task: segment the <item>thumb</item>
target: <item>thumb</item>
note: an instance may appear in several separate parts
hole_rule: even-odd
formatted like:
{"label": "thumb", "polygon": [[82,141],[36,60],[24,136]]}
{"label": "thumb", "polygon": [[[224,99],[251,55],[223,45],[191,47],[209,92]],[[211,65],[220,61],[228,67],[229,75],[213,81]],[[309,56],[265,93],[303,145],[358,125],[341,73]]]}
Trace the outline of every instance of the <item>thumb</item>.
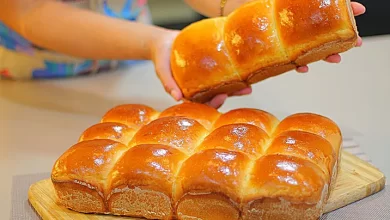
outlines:
{"label": "thumb", "polygon": [[228,95],[226,94],[218,94],[220,95],[216,95],[213,99],[206,103],[208,105],[216,109],[220,108],[224,103],[228,97]]}
{"label": "thumb", "polygon": [[160,80],[164,87],[165,91],[171,95],[176,101],[178,101],[182,99],[182,94],[180,89],[174,79],[172,75],[170,67],[169,62],[161,62],[157,61],[155,65],[156,69],[156,72]]}
{"label": "thumb", "polygon": [[173,41],[179,32],[177,31],[168,31],[157,41],[154,50],[154,58],[155,70],[157,74],[167,93],[168,93],[177,101],[182,100],[182,93],[179,87],[173,77],[171,68],[170,64],[171,54],[171,49]]}

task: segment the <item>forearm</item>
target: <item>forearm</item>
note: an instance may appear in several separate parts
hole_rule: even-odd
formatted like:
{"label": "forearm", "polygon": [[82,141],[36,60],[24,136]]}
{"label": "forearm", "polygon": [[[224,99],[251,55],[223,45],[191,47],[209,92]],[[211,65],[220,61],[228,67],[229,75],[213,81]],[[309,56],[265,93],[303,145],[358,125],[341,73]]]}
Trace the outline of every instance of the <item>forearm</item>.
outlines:
{"label": "forearm", "polygon": [[[210,17],[215,17],[220,16],[220,9],[221,1],[223,0],[184,0],[186,3],[199,13],[205,16]],[[235,9],[241,5],[246,2],[250,1],[252,0],[227,0],[224,9],[224,14],[225,16],[229,14]]]}
{"label": "forearm", "polygon": [[[92,59],[151,59],[150,47],[155,37],[160,36],[164,29],[139,23],[126,21],[109,17],[85,10],[80,9],[61,3],[52,1],[20,0],[9,1],[7,0],[0,0],[2,5],[0,7],[6,6],[8,8],[8,16],[4,14],[2,20],[17,32],[38,46],[74,56]],[[22,4],[27,2],[31,4],[27,7]],[[15,10],[11,14],[9,10]]]}

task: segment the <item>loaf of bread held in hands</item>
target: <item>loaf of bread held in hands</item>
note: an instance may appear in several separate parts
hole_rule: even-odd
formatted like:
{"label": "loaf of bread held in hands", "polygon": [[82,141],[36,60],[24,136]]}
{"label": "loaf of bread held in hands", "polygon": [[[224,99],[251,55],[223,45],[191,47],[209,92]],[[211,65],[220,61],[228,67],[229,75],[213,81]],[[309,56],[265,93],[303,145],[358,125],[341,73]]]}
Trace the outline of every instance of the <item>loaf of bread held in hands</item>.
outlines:
{"label": "loaf of bread held in hands", "polygon": [[263,80],[289,71],[301,66],[324,59],[330,55],[347,51],[356,45],[358,34],[350,0],[255,0],[245,4],[238,8],[226,17],[209,18],[198,21],[184,28],[175,40],[172,47],[171,67],[174,78],[181,89],[185,99],[197,102],[206,102],[216,95],[222,93],[232,93]]}
{"label": "loaf of bread held in hands", "polygon": [[322,215],[324,206],[334,185],[338,171],[342,136],[337,125],[327,117],[310,113],[298,113],[287,117],[280,121],[272,114],[262,110],[249,108],[236,109],[223,113],[203,104],[186,102],[171,107],[161,112],[142,104],[129,104],[117,106],[107,112],[99,123],[93,125],[84,131],[76,143],[60,156],[53,167],[51,178],[57,195],[59,204],[74,211],[85,213],[97,213],[157,219],[208,219],[212,220],[249,219],[317,219]]}

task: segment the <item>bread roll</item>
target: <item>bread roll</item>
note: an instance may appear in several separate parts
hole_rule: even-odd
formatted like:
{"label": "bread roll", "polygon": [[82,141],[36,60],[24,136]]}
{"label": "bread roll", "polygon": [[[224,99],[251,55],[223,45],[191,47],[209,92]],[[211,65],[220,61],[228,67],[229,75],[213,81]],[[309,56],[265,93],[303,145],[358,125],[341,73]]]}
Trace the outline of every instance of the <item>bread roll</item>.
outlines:
{"label": "bread roll", "polygon": [[265,131],[258,127],[254,125],[241,123],[235,124],[229,124],[219,127],[211,132],[198,147],[197,151],[208,149],[222,148],[230,150],[240,151],[247,154],[252,157],[256,157],[265,152],[264,147],[268,145],[269,137]]}
{"label": "bread roll", "polygon": [[132,138],[136,131],[136,130],[129,127],[123,124],[114,122],[101,122],[103,123],[96,124],[91,126],[85,130],[79,138],[79,142],[90,140],[99,139],[107,139],[116,141],[126,145],[130,142]]}
{"label": "bread roll", "polygon": [[197,108],[192,108],[194,107],[192,103],[188,103],[186,102],[179,105],[175,105],[168,108],[163,111],[159,116],[160,118],[170,116],[183,116],[189,118],[194,119],[207,129],[210,130],[215,121],[220,117],[221,113],[216,110],[216,109],[211,107],[207,105],[201,105]]}
{"label": "bread roll", "polygon": [[171,204],[174,195],[172,189],[179,163],[188,157],[176,148],[167,145],[153,144],[142,144],[133,147],[126,152],[117,162],[111,173],[111,193],[107,198],[108,206],[111,211],[116,214],[137,217],[143,217],[153,219],[165,219],[172,218],[175,213]]}
{"label": "bread roll", "polygon": [[[78,142],[60,156],[53,167],[51,178],[58,198],[58,203],[67,208],[78,212],[128,216],[152,219],[292,219],[318,219],[322,213],[337,176],[337,165],[340,159],[341,133],[337,125],[327,117],[312,113],[297,113],[280,120],[270,113],[263,110],[251,108],[241,108],[222,113],[205,105],[193,102],[187,102],[172,106],[160,112],[144,105],[120,105],[108,111],[103,120],[84,131]],[[112,128],[119,126],[122,132]]]}
{"label": "bread roll", "polygon": [[159,113],[154,109],[150,107],[142,105],[136,104],[123,104],[106,112],[106,114],[102,117],[101,122],[115,122],[127,125],[129,128],[137,129],[148,123],[153,120],[156,119]]}
{"label": "bread roll", "polygon": [[271,77],[276,76],[304,65],[324,59],[330,55],[347,51],[356,45],[358,33],[351,5],[349,0],[331,0],[327,1],[319,0],[256,0],[243,4],[226,17],[208,18],[195,22],[184,28],[174,41],[171,54],[171,67],[173,76],[181,89],[185,99],[197,102],[206,102],[217,94],[224,93],[230,94],[245,87]]}

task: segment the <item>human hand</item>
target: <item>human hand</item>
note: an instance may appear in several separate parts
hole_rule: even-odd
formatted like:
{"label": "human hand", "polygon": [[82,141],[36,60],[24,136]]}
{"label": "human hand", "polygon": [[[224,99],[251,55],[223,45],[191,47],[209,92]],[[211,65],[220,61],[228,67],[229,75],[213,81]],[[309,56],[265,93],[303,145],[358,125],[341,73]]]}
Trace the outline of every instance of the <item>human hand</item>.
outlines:
{"label": "human hand", "polygon": [[[164,87],[166,92],[172,96],[176,101],[183,100],[183,95],[179,87],[173,77],[170,66],[171,47],[174,40],[179,33],[179,31],[173,30],[163,30],[161,34],[156,39],[151,47],[152,53],[151,52],[152,60],[154,63],[156,73]],[[226,99],[230,96],[238,96],[247,95],[252,92],[251,86],[240,91],[234,93],[230,95],[224,94],[220,94],[216,96],[211,100],[205,104],[215,108],[218,108],[223,105]]]}
{"label": "human hand", "polygon": [[[152,59],[154,63],[156,72],[166,91],[168,93],[177,101],[181,100],[183,99],[183,95],[180,89],[174,79],[171,72],[170,63],[171,47],[174,40],[180,31],[174,30],[165,30],[157,39],[152,47]],[[247,87],[242,90],[237,92],[230,95],[226,94],[220,94],[216,96],[210,101],[205,103],[215,108],[219,108],[226,100],[230,96],[237,96],[248,95],[252,93],[251,87]],[[351,3],[354,15],[357,16],[364,14],[366,9],[362,4],[355,2]],[[341,60],[341,56],[337,53],[326,58],[325,61],[329,63],[339,63]],[[296,68],[296,72],[304,73],[309,71],[308,65],[306,65]],[[362,40],[359,35],[356,47],[362,45]]]}
{"label": "human hand", "polygon": [[[356,2],[351,2],[351,4],[353,11],[354,16],[358,16],[364,14],[366,10],[364,6],[360,3]],[[341,58],[340,54],[333,54],[335,55],[328,56],[324,61],[328,62],[329,63],[339,63],[341,62]],[[297,72],[301,73],[305,73],[309,71],[309,69],[307,65],[303,66],[301,66],[297,68],[296,69]],[[362,38],[359,36],[358,35],[357,45],[355,46],[360,47],[362,44]]]}

